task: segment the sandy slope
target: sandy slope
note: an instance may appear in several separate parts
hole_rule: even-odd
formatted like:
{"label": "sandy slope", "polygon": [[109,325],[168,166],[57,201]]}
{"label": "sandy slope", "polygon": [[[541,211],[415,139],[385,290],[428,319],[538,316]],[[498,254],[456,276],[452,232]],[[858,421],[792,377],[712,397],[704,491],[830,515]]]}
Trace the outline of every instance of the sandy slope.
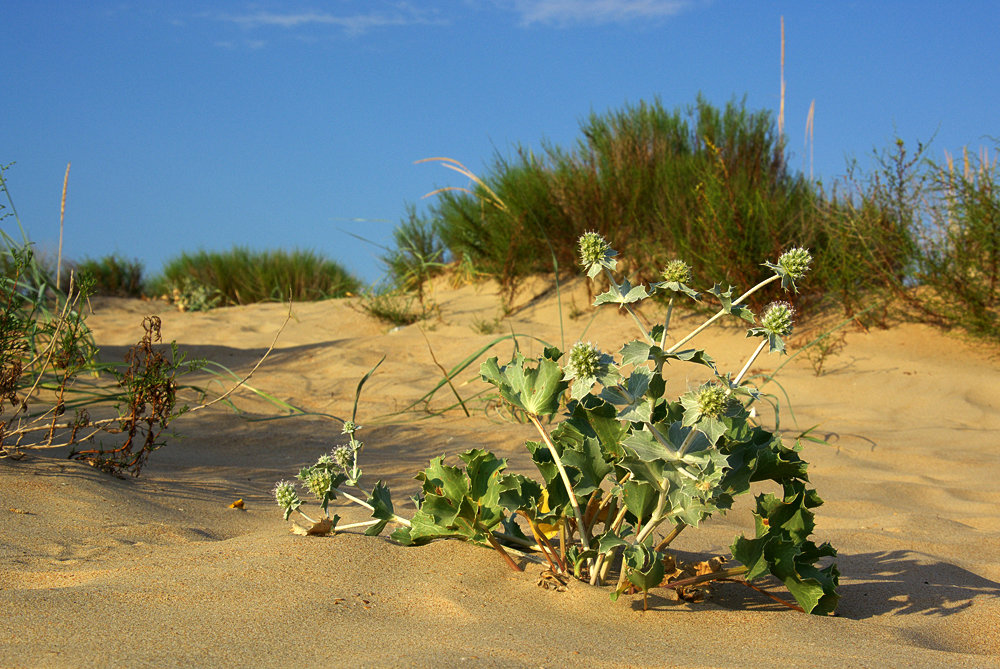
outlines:
{"label": "sandy slope", "polygon": [[[996,666],[1000,650],[1000,362],[991,351],[911,324],[849,337],[847,347],[819,378],[801,357],[783,369],[778,379],[794,403],[781,424],[788,435],[812,426],[832,444],[805,446],[813,483],[827,503],[818,510],[816,538],[838,547],[842,598],[836,618],[798,614],[739,584],[720,584],[706,603],[686,605],[655,596],[646,614],[636,596],[610,603],[606,591],[574,583],[563,593],[537,588],[539,565],[515,574],[490,551],[451,541],[410,549],[351,533],[325,538],[293,537],[269,495],[275,481],[290,476],[339,441],[339,424],[317,418],[247,423],[221,407],[182,418],[174,426],[184,436],[153,455],[141,479],[117,480],[53,451],[34,451],[18,462],[0,459],[0,666],[559,666],[571,661],[586,666]],[[349,416],[357,380],[384,354],[387,359],[366,387],[359,420],[364,429],[366,485],[386,479],[399,506],[417,487],[411,476],[431,457],[479,446],[494,449],[516,470],[531,471],[522,445],[531,428],[498,420],[473,400],[471,420],[454,408],[443,417],[380,423],[374,417],[401,409],[424,394],[441,378],[417,326],[390,331],[342,301],[298,305],[272,357],[252,380],[253,385],[313,411]],[[158,303],[103,301],[90,322],[106,355],[116,356],[139,336],[141,316],[156,309],[164,318],[164,335],[188,350],[244,372],[267,346],[285,314],[281,305],[226,308],[203,314],[179,314]],[[488,287],[436,288],[442,318],[425,331],[438,360],[448,368],[500,335],[477,335],[472,325],[497,316],[497,297]],[[725,554],[736,533],[753,531],[746,498],[734,512],[682,535],[674,545],[685,554]],[[526,291],[509,327],[560,344],[555,296]],[[738,327],[707,332],[694,342],[714,354],[722,369],[736,369],[753,347]],[[635,326],[610,309],[600,313],[583,338],[614,351]],[[700,381],[696,369],[678,365],[667,391],[677,393]],[[467,398],[483,388],[473,367],[460,377],[459,392]],[[564,313],[588,303],[582,283],[563,298]],[[567,343],[574,342],[591,317],[565,318]],[[365,520],[363,509],[337,509],[347,521]],[[439,409],[453,402],[444,389],[431,402]],[[264,403],[243,398],[240,406],[263,413]],[[759,369],[773,369],[777,356],[759,360]],[[227,508],[238,497],[247,501],[244,511]],[[523,348],[537,353],[542,345],[523,339]],[[511,350],[508,341],[495,351],[504,360]]]}

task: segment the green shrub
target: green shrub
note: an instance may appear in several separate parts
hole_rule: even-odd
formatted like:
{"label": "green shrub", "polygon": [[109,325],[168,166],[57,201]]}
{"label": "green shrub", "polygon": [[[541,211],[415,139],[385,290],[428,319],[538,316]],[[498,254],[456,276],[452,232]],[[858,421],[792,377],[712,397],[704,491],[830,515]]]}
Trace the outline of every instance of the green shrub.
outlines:
{"label": "green shrub", "polygon": [[269,301],[310,301],[341,297],[357,292],[361,283],[335,262],[308,251],[297,250],[290,252],[281,250],[257,251],[237,247],[227,252],[214,252],[202,251],[192,254],[185,253],[167,262],[160,277],[154,284],[154,291],[168,296],[176,289],[183,291],[186,284],[203,287],[209,295],[217,293],[225,304],[246,304]]}
{"label": "green shrub", "polygon": [[1000,173],[996,159],[991,164],[985,152],[979,157],[970,158],[966,151],[962,170],[956,170],[950,159],[946,166],[930,165],[931,182],[927,225],[923,228],[916,280],[928,290],[918,294],[920,307],[929,315],[944,322],[961,326],[973,334],[1000,339]]}
{"label": "green shrub", "polygon": [[109,255],[99,259],[86,259],[75,264],[75,270],[78,275],[86,273],[93,278],[95,294],[118,297],[130,297],[137,298],[142,296],[143,288],[142,282],[143,266],[139,260],[128,260],[118,255]]}
{"label": "green shrub", "polygon": [[[545,144],[541,156],[520,146],[513,161],[497,156],[490,173],[471,192],[443,191],[431,214],[440,221],[440,235],[453,257],[469,256],[479,269],[495,276],[512,291],[521,277],[532,272],[551,271],[553,254],[560,268],[573,266],[575,239],[588,230],[626,241],[623,249],[640,278],[652,279],[663,262],[677,255],[696,262],[705,275],[744,285],[753,280],[759,268],[756,258],[777,254],[788,243],[807,245],[818,235],[812,220],[818,190],[806,180],[790,172],[770,112],[749,112],[742,103],[731,102],[721,112],[701,98],[684,113],[666,111],[658,101],[604,114],[592,114],[581,127],[583,137],[572,151]],[[492,190],[504,206],[497,206],[485,188]],[[771,293],[759,297],[762,302],[775,296]]]}
{"label": "green shrub", "polygon": [[407,219],[393,230],[394,248],[390,249],[380,258],[387,268],[390,281],[397,287],[406,291],[417,291],[419,302],[423,303],[426,281],[443,271],[445,250],[438,235],[436,226],[432,220],[418,215],[411,204],[407,209]]}
{"label": "green shrub", "polygon": [[418,301],[417,296],[392,284],[381,283],[370,288],[362,294],[360,304],[361,309],[373,317],[393,326],[403,326],[412,324],[424,319],[437,310],[436,305]]}

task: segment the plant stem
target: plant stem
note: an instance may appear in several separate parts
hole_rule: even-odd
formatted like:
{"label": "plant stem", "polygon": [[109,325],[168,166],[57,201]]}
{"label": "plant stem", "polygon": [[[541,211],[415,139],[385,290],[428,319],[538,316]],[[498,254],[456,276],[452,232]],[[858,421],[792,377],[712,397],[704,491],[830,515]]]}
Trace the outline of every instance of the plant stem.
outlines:
{"label": "plant stem", "polygon": [[590,538],[582,513],[571,484],[569,477],[552,441],[547,433],[534,414],[528,413],[527,415],[542,437],[552,456],[567,491],[570,502],[573,509],[580,533],[580,539],[583,550],[589,550]]}
{"label": "plant stem", "polygon": [[314,525],[319,521],[317,521],[311,518],[299,509],[296,509],[296,513],[297,511],[301,516]]}
{"label": "plant stem", "polygon": [[[347,499],[360,505],[370,510],[374,511],[374,507],[362,500],[338,488],[336,490]],[[401,524],[407,527],[411,527],[410,521],[395,514],[394,513],[391,521]]]}
{"label": "plant stem", "polygon": [[677,455],[676,451],[674,451],[673,446],[665,440],[663,436],[654,427],[650,421],[645,421],[644,424],[658,442],[673,455]]}
{"label": "plant stem", "polygon": [[376,519],[366,521],[337,526],[336,529],[337,531],[349,529],[359,527],[364,527],[373,525],[378,523],[382,521]]}
{"label": "plant stem", "polygon": [[744,574],[749,570],[746,566],[739,566],[693,577],[668,583],[666,587],[674,588],[695,585],[714,580],[725,579]]}
{"label": "plant stem", "polygon": [[642,543],[665,518],[663,512],[666,505],[667,492],[669,488],[669,482],[665,479],[660,485],[660,490],[657,505],[650,519],[642,528],[636,536],[636,544]]}
{"label": "plant stem", "polygon": [[[738,386],[740,382],[749,369],[751,365],[762,351],[764,347],[768,342],[767,338],[764,338],[759,344],[754,352],[749,358],[746,363],[734,379],[731,384],[733,387]],[[730,392],[733,390],[730,387]]]}
{"label": "plant stem", "polygon": [[664,322],[664,327],[659,346],[662,350],[664,348],[670,321],[671,319],[674,297],[672,293],[668,303],[666,316]]}
{"label": "plant stem", "polygon": [[485,536],[487,540],[494,549],[498,551],[512,569],[518,572],[523,572],[523,568],[519,566],[496,540],[492,535],[492,533],[486,533]]}
{"label": "plant stem", "polygon": [[[673,353],[680,347],[712,324],[719,318],[729,312],[726,309],[722,309],[686,336],[671,346],[667,353]],[[776,274],[762,281],[732,302],[731,305],[735,305],[739,304],[758,290],[781,277]]]}
{"label": "plant stem", "polygon": [[544,556],[549,563],[554,573],[565,573],[566,569],[565,564],[559,558],[558,554],[545,537],[538,527],[535,521],[530,518],[527,513],[522,510],[518,512],[528,521],[530,529]]}
{"label": "plant stem", "polygon": [[[698,431],[694,426],[691,426],[689,432],[682,443],[677,453],[679,458],[683,457],[690,445],[693,441]],[[685,470],[679,469],[677,470],[687,474],[696,481],[696,477],[690,476],[690,473]]]}
{"label": "plant stem", "polygon": [[688,525],[680,521],[663,540],[656,546],[654,550],[661,551],[667,547]]}

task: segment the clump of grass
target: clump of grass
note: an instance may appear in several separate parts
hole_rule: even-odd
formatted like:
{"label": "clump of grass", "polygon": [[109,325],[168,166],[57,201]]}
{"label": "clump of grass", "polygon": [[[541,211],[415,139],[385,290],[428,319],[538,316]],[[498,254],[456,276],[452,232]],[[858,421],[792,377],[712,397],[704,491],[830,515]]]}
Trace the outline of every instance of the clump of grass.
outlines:
{"label": "clump of grass", "polygon": [[188,279],[221,297],[221,304],[237,305],[271,301],[311,301],[342,297],[357,293],[361,284],[339,264],[310,251],[297,250],[289,252],[282,250],[254,251],[239,246],[227,252],[200,251],[196,253],[185,253],[166,262],[161,276],[153,284],[152,289],[155,293],[169,296],[175,288],[184,289],[184,280]]}
{"label": "clump of grass", "polygon": [[963,167],[957,170],[950,156],[945,165],[931,165],[930,204],[928,208],[928,223],[922,230],[916,278],[928,290],[917,295],[917,303],[924,312],[939,321],[960,326],[976,335],[1000,339],[1000,171],[997,159],[990,160],[984,148],[980,155],[970,157],[968,151],[963,151]]}
{"label": "clump of grass", "polygon": [[472,330],[478,334],[488,335],[497,333],[502,327],[502,316],[497,316],[491,319],[476,317],[473,318],[471,325]]}
{"label": "clump of grass", "polygon": [[113,254],[97,259],[88,258],[75,264],[75,272],[79,275],[86,274],[93,278],[93,286],[94,294],[106,296],[140,298],[143,294],[143,265],[138,259],[129,260],[117,254]]}
{"label": "clump of grass", "polygon": [[815,376],[822,376],[826,371],[826,366],[829,359],[840,354],[847,345],[846,333],[842,331],[836,331],[826,333],[810,341],[805,337],[799,337],[799,348],[812,367]]}
{"label": "clump of grass", "polygon": [[[775,255],[787,242],[812,249],[819,269],[797,303],[803,313],[835,305],[864,323],[885,326],[908,306],[908,313],[946,327],[958,326],[977,336],[1000,338],[1000,226],[997,161],[965,154],[963,169],[937,165],[926,159],[927,146],[917,143],[914,151],[898,138],[885,150],[874,152],[874,167],[865,172],[852,161],[844,178],[826,186],[788,168],[783,141],[770,112],[748,110],[743,103],[731,102],[719,110],[702,98],[685,110],[666,111],[657,100],[591,116],[581,125],[581,139],[570,149],[544,143],[540,152],[516,145],[511,158],[497,154],[485,176],[474,176],[457,161],[433,158],[470,179],[467,187],[438,188],[421,245],[437,252],[436,234],[448,257],[459,258],[466,274],[494,277],[500,284],[503,303],[509,306],[526,276],[572,265],[574,241],[587,230],[621,239],[631,269],[641,281],[655,278],[664,261],[672,257],[696,258],[702,280],[709,276],[732,285],[749,285],[758,269],[757,258]],[[753,297],[755,308],[779,296],[771,286]]]}
{"label": "clump of grass", "polygon": [[[478,269],[494,276],[511,291],[526,274],[551,270],[553,257],[562,268],[573,265],[575,240],[590,229],[626,241],[622,249],[639,275],[650,279],[664,259],[674,256],[698,258],[705,273],[733,283],[749,284],[757,273],[757,258],[775,254],[788,242],[807,244],[815,234],[809,225],[816,192],[809,182],[789,170],[771,113],[748,111],[743,103],[732,102],[720,111],[701,98],[689,110],[669,112],[657,101],[589,117],[581,126],[581,139],[571,150],[545,144],[541,153],[517,146],[514,158],[496,157],[490,173],[467,189],[442,190],[431,214],[439,221],[440,236],[453,257],[470,257]],[[775,296],[769,293],[759,297],[762,302]]]}
{"label": "clump of grass", "polygon": [[444,258],[445,252],[434,222],[426,217],[419,216],[411,204],[407,209],[407,219],[393,230],[394,248],[389,249],[381,258],[387,269],[389,280],[396,286],[406,291],[415,291],[418,295],[418,301],[423,302],[427,282],[444,271],[445,267]]}
{"label": "clump of grass", "polygon": [[413,324],[425,318],[427,314],[418,301],[415,295],[390,284],[383,283],[372,287],[362,294],[360,302],[360,308],[370,315],[386,323],[397,327]]}
{"label": "clump of grass", "polygon": [[[143,323],[146,333],[127,353],[123,364],[101,363],[81,304],[93,292],[94,278],[86,273],[78,282],[73,272],[67,272],[67,290],[49,282],[52,275],[39,264],[21,227],[23,239],[20,243],[3,233],[0,254],[5,272],[0,278],[0,458],[22,459],[26,450],[39,447],[71,447],[70,455],[110,472],[139,474],[150,453],[163,444],[160,436],[174,418],[186,409],[176,406],[177,378],[195,368],[172,347],[169,359],[151,346],[159,339],[159,318],[149,317]],[[5,168],[0,167],[0,188],[8,202],[0,205],[0,217],[17,216],[3,173]],[[109,437],[111,444],[75,450],[99,435]],[[90,410],[112,416],[90,417]],[[103,380],[113,375],[115,383]]]}

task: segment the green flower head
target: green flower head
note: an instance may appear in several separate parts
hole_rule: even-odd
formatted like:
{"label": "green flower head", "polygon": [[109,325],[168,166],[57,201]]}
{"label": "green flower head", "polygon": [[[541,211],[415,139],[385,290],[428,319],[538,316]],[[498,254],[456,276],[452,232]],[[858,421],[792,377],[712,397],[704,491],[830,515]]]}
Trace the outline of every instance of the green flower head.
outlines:
{"label": "green flower head", "polygon": [[577,342],[570,351],[568,364],[565,369],[565,378],[586,378],[598,376],[608,365],[602,361],[602,353],[590,343]]}
{"label": "green flower head", "polygon": [[617,254],[602,236],[594,232],[586,232],[580,238],[578,243],[581,260],[581,264],[586,271],[588,277],[593,278],[604,268],[611,270],[615,269],[617,262],[614,258]]}
{"label": "green flower head", "polygon": [[692,277],[691,267],[687,265],[684,261],[677,259],[669,261],[663,269],[661,275],[665,283],[673,283],[686,284],[690,282]]}
{"label": "green flower head", "polygon": [[802,278],[808,270],[812,259],[810,252],[803,248],[796,247],[784,253],[778,260],[778,264],[792,280],[797,280]]}
{"label": "green flower head", "polygon": [[726,390],[718,384],[712,383],[707,383],[698,390],[696,396],[698,410],[701,415],[713,418],[718,418],[724,415],[728,407],[729,399]]}
{"label": "green flower head", "polygon": [[353,420],[348,420],[343,423],[342,434],[349,435],[353,435],[353,433],[361,429],[362,426],[355,424]]}
{"label": "green flower head", "polygon": [[279,506],[287,512],[293,510],[301,506],[301,502],[297,495],[294,485],[290,482],[286,481],[280,481],[274,486],[273,493],[275,498]]}
{"label": "green flower head", "polygon": [[794,308],[789,303],[780,301],[769,304],[765,309],[762,316],[762,329],[768,334],[783,337],[790,335],[793,329]]}
{"label": "green flower head", "polygon": [[777,265],[766,261],[763,265],[774,271],[777,276],[781,278],[781,285],[786,291],[790,288],[797,292],[795,281],[804,277],[810,267],[812,257],[807,249],[796,247],[787,251],[780,256]]}
{"label": "green flower head", "polygon": [[332,477],[330,470],[322,468],[312,468],[307,473],[304,480],[306,486],[312,494],[319,498],[323,498],[331,487]]}
{"label": "green flower head", "polygon": [[349,474],[356,461],[356,455],[357,449],[350,444],[337,446],[332,452],[332,458],[335,463],[345,474]]}

